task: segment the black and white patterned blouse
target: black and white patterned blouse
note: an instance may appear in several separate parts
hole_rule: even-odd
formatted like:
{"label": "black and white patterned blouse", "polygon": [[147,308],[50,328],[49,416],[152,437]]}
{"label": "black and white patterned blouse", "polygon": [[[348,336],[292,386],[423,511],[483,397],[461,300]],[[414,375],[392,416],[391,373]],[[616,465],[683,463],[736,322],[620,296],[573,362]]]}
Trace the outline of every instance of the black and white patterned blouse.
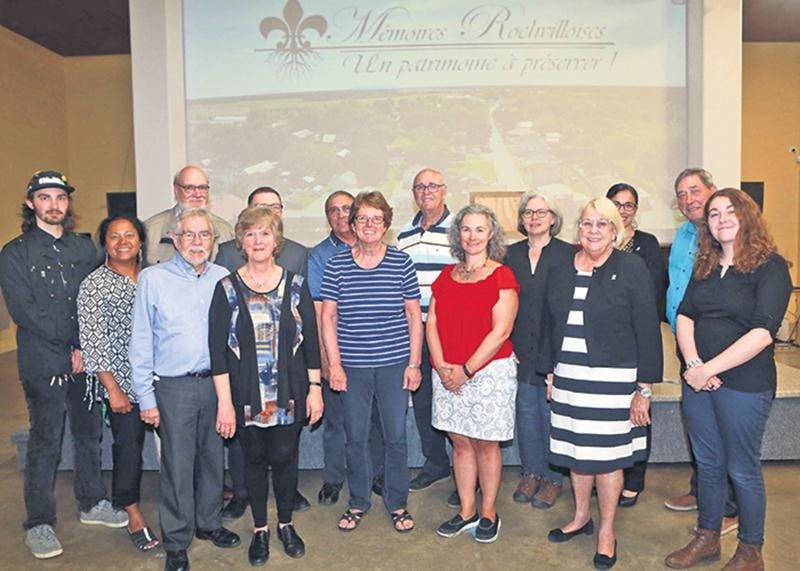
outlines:
{"label": "black and white patterned blouse", "polygon": [[[132,379],[131,368],[128,356],[128,348],[131,336],[132,311],[136,285],[131,279],[115,272],[103,264],[86,277],[81,284],[77,300],[80,340],[86,373],[95,375],[100,372],[111,372],[119,385],[132,402],[136,402],[132,389]],[[107,396],[104,387],[101,395]]]}

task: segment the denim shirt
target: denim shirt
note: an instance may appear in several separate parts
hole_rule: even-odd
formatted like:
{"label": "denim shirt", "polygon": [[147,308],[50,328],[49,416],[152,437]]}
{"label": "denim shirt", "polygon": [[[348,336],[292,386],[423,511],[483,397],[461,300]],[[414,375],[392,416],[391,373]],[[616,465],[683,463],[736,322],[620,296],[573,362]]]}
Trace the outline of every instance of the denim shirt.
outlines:
{"label": "denim shirt", "polygon": [[179,376],[210,370],[208,330],[209,310],[217,281],[229,274],[224,268],[208,262],[199,277],[193,266],[176,253],[169,261],[146,268],[140,274],[134,302],[132,330],[129,353],[133,376],[133,389],[142,410],[157,407],[153,386],[154,376]]}
{"label": "denim shirt", "polygon": [[332,232],[327,237],[312,248],[308,257],[308,285],[313,301],[322,301],[321,292],[321,287],[325,266],[330,258],[336,254],[351,249],[349,245],[341,240]]}
{"label": "denim shirt", "polygon": [[676,327],[676,320],[679,307],[691,279],[697,242],[697,231],[695,225],[687,220],[677,231],[670,250],[668,266],[669,282],[667,293],[666,316],[674,334]]}

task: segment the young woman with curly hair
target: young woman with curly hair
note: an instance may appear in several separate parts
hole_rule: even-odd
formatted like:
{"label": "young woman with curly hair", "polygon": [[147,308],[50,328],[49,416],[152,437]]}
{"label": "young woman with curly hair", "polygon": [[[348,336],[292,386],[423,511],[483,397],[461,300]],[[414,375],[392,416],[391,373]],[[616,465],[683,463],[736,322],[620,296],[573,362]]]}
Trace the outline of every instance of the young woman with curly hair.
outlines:
{"label": "young woman with curly hair", "polygon": [[756,204],[741,190],[727,188],[715,192],[706,202],[693,275],[677,316],[677,337],[680,350],[687,364],[682,391],[682,404],[691,443],[697,460],[699,514],[696,531],[690,543],[666,558],[667,567],[688,568],[702,561],[720,558],[720,531],[725,500],[725,479],[730,476],[739,505],[739,544],[734,556],[724,569],[764,569],[760,550],[763,543],[766,497],[760,461],[762,438],[776,388],[776,375],[773,342],[787,307],[792,287],[787,263],[778,253]]}

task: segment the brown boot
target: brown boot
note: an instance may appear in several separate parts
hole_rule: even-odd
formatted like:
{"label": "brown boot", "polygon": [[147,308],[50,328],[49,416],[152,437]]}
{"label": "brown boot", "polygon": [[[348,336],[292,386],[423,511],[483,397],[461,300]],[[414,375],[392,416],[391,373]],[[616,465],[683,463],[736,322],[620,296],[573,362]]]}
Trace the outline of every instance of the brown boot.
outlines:
{"label": "brown boot", "polygon": [[695,532],[694,537],[689,544],[667,556],[665,560],[665,565],[671,568],[678,569],[683,569],[691,567],[703,561],[716,560],[720,558],[720,536],[719,532],[700,528]]}
{"label": "brown boot", "polygon": [[761,546],[739,542],[737,549],[732,559],[724,566],[723,571],[764,571],[764,564],[761,552]]}
{"label": "brown boot", "polygon": [[549,509],[553,507],[560,496],[562,491],[562,486],[554,483],[547,479],[543,478],[538,490],[531,500],[533,507],[540,509]]}
{"label": "brown boot", "polygon": [[532,474],[523,474],[521,477],[517,487],[512,496],[512,499],[517,502],[525,503],[530,502],[540,485],[540,479],[536,476]]}

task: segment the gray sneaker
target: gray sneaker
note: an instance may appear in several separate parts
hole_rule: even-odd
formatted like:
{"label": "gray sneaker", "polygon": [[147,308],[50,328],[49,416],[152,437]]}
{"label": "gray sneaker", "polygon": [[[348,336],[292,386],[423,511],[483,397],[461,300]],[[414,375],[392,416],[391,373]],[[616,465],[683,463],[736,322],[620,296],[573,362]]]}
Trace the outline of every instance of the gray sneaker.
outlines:
{"label": "gray sneaker", "polygon": [[102,499],[93,507],[87,512],[80,512],[79,518],[81,523],[89,525],[101,525],[112,528],[121,528],[127,526],[130,521],[126,511],[114,508],[110,502],[106,499]]}
{"label": "gray sneaker", "polygon": [[26,536],[25,543],[29,548],[34,557],[41,559],[45,559],[55,557],[63,553],[63,549],[52,527],[47,524],[42,524],[29,529]]}

